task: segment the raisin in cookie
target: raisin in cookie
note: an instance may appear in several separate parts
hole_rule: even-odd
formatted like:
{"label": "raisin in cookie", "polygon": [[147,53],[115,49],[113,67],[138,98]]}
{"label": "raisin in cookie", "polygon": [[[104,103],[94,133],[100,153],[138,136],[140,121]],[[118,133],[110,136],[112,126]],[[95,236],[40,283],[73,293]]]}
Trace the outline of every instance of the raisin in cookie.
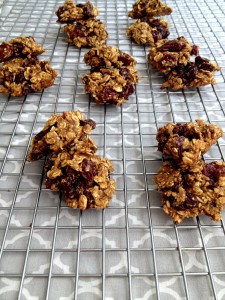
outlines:
{"label": "raisin in cookie", "polygon": [[90,93],[97,104],[110,103],[119,105],[123,104],[134,91],[134,87],[133,84],[138,82],[138,75],[137,70],[133,67],[122,67],[120,68],[97,68],[92,70],[90,74],[85,74],[82,80],[85,85],[85,89],[86,93]]}
{"label": "raisin in cookie", "polygon": [[173,40],[164,39],[159,41],[151,48],[148,56],[149,60],[153,67],[164,73],[167,72],[180,65],[185,66],[189,61],[191,55],[197,55],[198,51],[198,47],[196,45],[192,46],[190,44],[184,37],[179,37]]}
{"label": "raisin in cookie", "polygon": [[179,223],[186,218],[195,217],[202,214],[210,217],[214,221],[219,221],[221,218],[221,212],[225,207],[225,162],[217,162],[207,163],[200,161],[190,166],[189,169],[183,169],[178,165],[173,162],[168,161],[163,163],[155,179],[159,191],[162,192],[162,206],[165,213],[171,216],[174,222]]}
{"label": "raisin in cookie", "polygon": [[40,91],[48,87],[52,86],[57,75],[57,73],[51,66],[48,61],[41,61],[35,57],[30,58],[17,58],[4,62],[0,70],[0,93],[8,93],[13,96],[23,96],[29,93],[33,92]]}
{"label": "raisin in cookie", "polygon": [[27,37],[21,36],[16,38],[9,41],[4,41],[0,46],[0,62],[7,61],[7,60],[19,57],[25,58],[24,57],[32,58],[30,57],[34,56],[39,55],[43,53],[45,51],[42,47],[41,45],[37,44],[33,37]]}
{"label": "raisin in cookie", "polygon": [[97,19],[90,19],[88,20],[83,20],[73,24],[66,25],[62,30],[63,32],[67,34],[68,38],[67,37],[67,42],[74,44],[75,46],[79,48],[83,46],[85,46],[96,47],[106,43],[108,36],[105,25],[99,20]]}
{"label": "raisin in cookie", "polygon": [[223,135],[222,129],[218,126],[214,124],[207,124],[202,120],[198,119],[195,123],[191,122],[185,123],[169,123],[163,127],[158,129],[156,138],[158,142],[158,150],[162,153],[164,157],[170,157],[179,164],[184,167],[188,167],[199,160],[200,157],[207,152],[212,145]]}
{"label": "raisin in cookie", "polygon": [[184,89],[194,87],[199,87],[210,84],[215,84],[216,82],[214,76],[214,72],[222,69],[216,63],[210,62],[207,58],[203,58],[197,55],[194,62],[189,62],[184,66],[178,66],[173,69],[167,74],[166,79],[162,86],[162,90],[164,88],[170,87],[174,90]]}
{"label": "raisin in cookie", "polygon": [[146,17],[162,16],[171,14],[173,10],[168,6],[164,3],[159,0],[137,0],[133,5],[133,6],[132,10],[128,13],[128,16],[134,19],[138,19],[148,16]]}
{"label": "raisin in cookie", "polygon": [[72,23],[76,21],[85,20],[96,17],[98,14],[98,9],[92,5],[90,1],[89,1],[84,4],[76,4],[71,0],[66,0],[63,5],[58,8],[56,12],[55,12],[58,18],[57,22],[62,23]]}

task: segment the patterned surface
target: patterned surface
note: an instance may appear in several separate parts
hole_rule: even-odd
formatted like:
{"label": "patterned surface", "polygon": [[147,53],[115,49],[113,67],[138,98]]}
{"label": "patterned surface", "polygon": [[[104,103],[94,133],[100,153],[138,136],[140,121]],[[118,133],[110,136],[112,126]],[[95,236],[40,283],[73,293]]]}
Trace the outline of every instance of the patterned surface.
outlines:
{"label": "patterned surface", "polygon": [[[225,299],[225,234],[224,221],[213,223],[208,217],[186,220],[176,227],[160,208],[160,196],[156,191],[153,178],[161,163],[161,156],[158,152],[155,137],[157,129],[169,121],[192,121],[198,118],[218,124],[225,130],[225,98],[224,69],[216,74],[218,85],[176,92],[159,90],[164,78],[148,65],[146,58],[149,49],[132,43],[125,37],[125,30],[132,21],[126,18],[134,0],[92,1],[99,7],[101,20],[106,24],[110,38],[108,44],[115,45],[136,57],[141,78],[135,93],[123,107],[95,105],[84,93],[81,77],[88,69],[83,62],[83,56],[87,49],[79,49],[67,44],[58,24],[54,12],[63,1],[49,0],[6,0],[3,5],[0,20],[0,41],[8,40],[19,35],[31,35],[48,50],[40,57],[50,60],[59,74],[54,86],[40,93],[33,94],[23,98],[11,98],[6,95],[0,95],[0,134],[1,138],[0,161],[0,300],[27,299],[31,300],[46,299],[62,300],[77,299],[135,300],[162,299]],[[43,181],[43,162],[27,163],[26,158],[32,136],[39,131],[52,113],[78,109],[95,120],[98,125],[92,136],[99,148],[99,153],[112,160],[115,167],[113,177],[117,182],[117,190],[109,208],[104,211],[86,211],[82,213],[67,208],[64,201],[58,193],[46,190]],[[221,0],[167,0],[167,4],[174,8],[174,13],[167,18],[171,26],[170,39],[182,35],[200,46],[202,55],[216,61],[221,67],[225,65],[224,47],[225,43],[224,20],[225,3]],[[208,161],[224,160],[225,141],[222,137],[203,158]]]}

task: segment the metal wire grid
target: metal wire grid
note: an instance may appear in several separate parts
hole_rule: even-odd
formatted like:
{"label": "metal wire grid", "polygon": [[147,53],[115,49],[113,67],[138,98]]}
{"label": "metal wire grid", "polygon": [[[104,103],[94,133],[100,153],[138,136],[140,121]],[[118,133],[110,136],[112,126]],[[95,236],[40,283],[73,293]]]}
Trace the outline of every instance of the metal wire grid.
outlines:
{"label": "metal wire grid", "polygon": [[[99,7],[101,20],[105,23],[110,37],[108,44],[115,45],[136,57],[138,61],[137,67],[141,76],[136,92],[123,107],[98,106],[84,95],[81,77],[88,69],[82,61],[86,49],[79,50],[71,45],[67,45],[56,21],[55,10],[63,2],[51,1],[10,1],[5,1],[1,18],[1,40],[9,39],[19,35],[31,35],[49,51],[40,57],[49,59],[59,74],[54,86],[42,92],[29,95],[23,99],[0,95],[0,132],[1,136],[0,163],[0,215],[1,246],[0,255],[0,299],[29,299],[33,296],[43,299],[102,299],[197,299],[201,296],[206,299],[223,299],[225,271],[224,252],[225,248],[224,233],[224,221],[215,224],[205,217],[185,221],[179,226],[174,225],[170,219],[164,215],[160,206],[160,197],[156,191],[153,179],[161,163],[161,157],[157,150],[155,136],[157,129],[169,121],[188,121],[202,118],[209,122],[217,123],[224,129],[224,73],[216,74],[218,85],[178,92],[161,91],[160,86],[164,78],[149,66],[146,59],[148,49],[131,43],[125,36],[124,31],[132,21],[126,17],[134,1],[92,1]],[[32,136],[39,131],[52,113],[80,109],[86,116],[95,119],[98,125],[93,134],[93,138],[98,146],[100,154],[111,159],[115,168],[113,176],[117,182],[117,192],[108,209],[101,212],[89,211],[81,213],[66,207],[61,195],[45,189],[43,181],[43,161],[31,164],[27,163],[26,158]],[[182,35],[200,45],[201,54],[217,61],[220,66],[224,67],[224,27],[223,22],[225,5],[223,1],[180,1],[166,1],[174,9],[174,13],[168,18],[171,26],[171,38]],[[223,160],[224,146],[224,138],[203,157],[206,161]]]}

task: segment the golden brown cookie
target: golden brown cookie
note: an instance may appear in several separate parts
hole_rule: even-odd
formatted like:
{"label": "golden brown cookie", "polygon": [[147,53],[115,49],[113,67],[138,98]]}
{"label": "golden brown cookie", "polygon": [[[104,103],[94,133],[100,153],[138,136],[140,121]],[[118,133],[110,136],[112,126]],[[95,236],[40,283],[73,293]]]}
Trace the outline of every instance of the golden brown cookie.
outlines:
{"label": "golden brown cookie", "polygon": [[92,67],[110,67],[115,66],[113,67],[130,66],[134,66],[136,65],[136,61],[132,56],[127,53],[123,52],[116,47],[114,46],[113,46],[104,45],[99,47],[95,47],[89,50],[84,56],[84,62],[88,65]]}
{"label": "golden brown cookie", "polygon": [[86,93],[90,93],[97,104],[107,103],[120,105],[123,104],[134,91],[134,87],[133,84],[138,82],[138,75],[137,70],[133,67],[122,67],[120,68],[97,68],[92,70],[90,74],[85,74],[82,80],[85,85],[85,89]]}
{"label": "golden brown cookie", "polygon": [[19,57],[25,58],[24,57],[32,58],[30,57],[35,56],[42,54],[45,50],[42,47],[41,45],[37,44],[33,37],[30,36],[28,37],[21,36],[16,38],[9,41],[4,41],[0,46],[0,62]]}
{"label": "golden brown cookie", "polygon": [[35,57],[30,58],[17,58],[4,62],[0,70],[0,93],[8,93],[13,96],[23,96],[28,94],[32,92],[40,91],[48,87],[52,86],[57,75],[57,73],[51,66],[48,61],[41,61]]}
{"label": "golden brown cookie", "polygon": [[96,124],[93,120],[89,119],[85,120],[83,115],[79,110],[74,112],[64,112],[62,115],[58,114],[53,114],[46,123],[44,127],[32,140],[31,148],[28,157],[28,161],[34,161],[42,158],[46,156],[50,156],[54,153],[58,153],[66,150],[74,152],[75,151],[85,151],[85,153],[95,153],[97,149],[94,144],[93,140],[87,137],[96,126]]}
{"label": "golden brown cookie", "polygon": [[188,167],[195,163],[200,159],[201,155],[205,154],[214,143],[216,143],[219,138],[222,137],[223,133],[222,129],[218,125],[212,124],[207,124],[202,120],[198,119],[195,123],[191,122],[183,123],[169,123],[163,127],[158,129],[156,138],[158,142],[158,150],[162,153],[164,157],[170,157],[179,164],[183,167]]}
{"label": "golden brown cookie", "polygon": [[216,63],[210,62],[207,58],[203,58],[197,55],[194,62],[189,62],[184,66],[178,66],[173,69],[167,74],[166,79],[162,86],[162,90],[164,88],[170,87],[174,90],[184,89],[194,87],[199,87],[210,84],[215,84],[216,82],[214,76],[214,72],[222,69]]}
{"label": "golden brown cookie", "polygon": [[110,174],[113,170],[113,166],[109,160],[95,155],[97,148],[92,139],[86,136],[91,135],[91,131],[96,125],[94,121],[90,119],[85,119],[81,112],[76,111],[74,112],[65,112],[61,115],[57,114],[53,114],[46,123],[43,129],[33,138],[30,151],[28,155],[28,161],[34,161],[47,156],[44,168],[46,177],[45,181],[46,187],[52,190],[60,191],[65,197],[67,205],[72,208],[78,208],[82,210],[91,208],[102,209],[107,207],[115,191],[115,181],[110,178]]}
{"label": "golden brown cookie", "polygon": [[171,14],[173,10],[168,6],[164,3],[159,0],[137,0],[133,5],[133,6],[132,10],[128,13],[128,16],[134,19],[139,19],[145,17],[149,17],[162,16]]}
{"label": "golden brown cookie", "polygon": [[151,48],[148,57],[149,61],[153,67],[164,73],[169,71],[179,65],[184,66],[188,63],[191,55],[198,55],[198,47],[195,45],[191,46],[191,44],[183,37],[178,37],[177,39],[171,40],[166,39],[160,40]]}
{"label": "golden brown cookie", "polygon": [[75,4],[73,0],[66,0],[63,4],[63,5],[59,7],[55,13],[56,14],[58,18],[57,22],[62,23],[72,23],[76,21],[85,20],[96,17],[98,14],[98,9],[92,5],[90,1],[88,1],[84,4]]}
{"label": "golden brown cookie", "polygon": [[166,214],[170,215],[175,223],[179,223],[186,218],[195,217],[199,215],[207,215],[214,221],[219,221],[221,218],[221,212],[225,207],[225,162],[217,162],[207,163],[200,161],[190,166],[189,169],[183,169],[178,165],[176,163],[167,161],[163,163],[155,179],[159,191],[162,192],[162,206]]}
{"label": "golden brown cookie", "polygon": [[166,20],[162,19],[156,19],[142,18],[144,19],[139,19],[134,22],[127,30],[126,32],[128,37],[129,37],[138,44],[147,45],[153,45],[159,40],[167,38],[169,34],[169,24]]}
{"label": "golden brown cookie", "polygon": [[102,209],[107,207],[115,191],[115,181],[110,178],[110,174],[113,170],[112,164],[108,159],[102,158],[96,155],[92,155],[84,151],[82,152],[62,152],[58,154],[54,154],[45,166],[46,176],[46,187],[53,190],[57,190],[63,193],[66,199],[66,203],[69,207],[83,210],[91,208]]}
{"label": "golden brown cookie", "polygon": [[67,34],[68,38],[67,37],[67,42],[74,44],[75,46],[79,48],[83,46],[87,46],[94,47],[100,46],[106,43],[108,36],[105,25],[99,20],[97,19],[90,19],[88,20],[82,20],[74,24],[70,24],[65,26],[62,30],[63,32]]}

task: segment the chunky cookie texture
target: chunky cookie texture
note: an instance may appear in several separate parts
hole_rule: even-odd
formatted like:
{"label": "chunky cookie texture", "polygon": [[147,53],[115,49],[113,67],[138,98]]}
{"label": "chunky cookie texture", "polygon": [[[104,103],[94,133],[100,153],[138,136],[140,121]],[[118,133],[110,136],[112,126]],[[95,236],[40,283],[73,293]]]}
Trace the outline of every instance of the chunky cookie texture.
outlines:
{"label": "chunky cookie texture", "polygon": [[98,11],[97,7],[94,7],[89,1],[84,4],[76,4],[71,0],[66,0],[63,5],[59,7],[57,11],[55,12],[58,18],[57,22],[62,23],[72,23],[76,21],[84,20],[96,17],[98,15]]}
{"label": "chunky cookie texture", "polygon": [[214,143],[216,143],[219,138],[222,137],[223,133],[222,129],[218,126],[213,124],[207,124],[202,120],[198,119],[195,123],[191,122],[185,123],[169,123],[163,127],[158,130],[156,138],[158,142],[158,149],[164,157],[170,157],[184,168],[190,166],[194,163],[198,161],[201,155],[205,154]]}
{"label": "chunky cookie texture", "polygon": [[61,191],[65,196],[67,205],[72,208],[79,208],[83,210],[91,208],[102,209],[107,207],[115,191],[115,181],[110,178],[110,174],[113,170],[112,163],[108,160],[95,155],[90,155],[84,151],[81,152],[83,153],[77,152],[72,153],[64,152],[52,156],[50,161],[45,165],[46,177],[46,187],[53,190]]}
{"label": "chunky cookie texture", "polygon": [[207,58],[203,58],[197,55],[194,62],[189,62],[184,66],[178,66],[169,72],[165,81],[162,86],[162,90],[164,88],[170,87],[174,90],[178,90],[184,88],[199,87],[210,84],[215,84],[216,82],[214,76],[214,72],[222,69],[216,63],[210,62]]}
{"label": "chunky cookie texture", "polygon": [[110,67],[135,66],[136,64],[136,60],[130,55],[124,52],[123,52],[116,47],[114,46],[113,46],[104,45],[99,47],[95,47],[89,50],[84,56],[84,62],[88,65],[92,67]]}
{"label": "chunky cookie texture", "polygon": [[162,192],[162,206],[165,213],[171,216],[174,222],[179,223],[186,218],[195,217],[199,215],[207,215],[214,221],[219,221],[221,218],[221,212],[225,207],[225,162],[217,162],[207,163],[200,161],[190,166],[189,170],[183,169],[178,165],[173,162],[168,161],[163,163],[158,173],[155,178],[155,181],[158,187],[158,190]]}
{"label": "chunky cookie texture", "polygon": [[110,174],[113,170],[113,166],[109,160],[100,157],[96,155],[97,148],[92,139],[88,136],[96,126],[95,122],[90,119],[85,119],[83,115],[78,111],[74,112],[65,112],[61,115],[57,114],[53,114],[46,123],[43,129],[33,138],[30,151],[28,155],[28,161],[34,161],[47,156],[47,160],[44,167],[46,177],[45,181],[46,187],[52,190],[60,191],[65,197],[67,205],[72,208],[78,208],[82,210],[91,208],[102,209],[107,207],[115,191],[115,181],[110,178]]}
{"label": "chunky cookie texture", "polygon": [[134,19],[139,19],[145,17],[147,17],[162,16],[171,14],[173,10],[168,6],[164,3],[159,0],[138,0],[133,4],[133,8],[128,14],[128,16]]}
{"label": "chunky cookie texture", "polygon": [[159,40],[167,38],[169,34],[169,25],[167,21],[163,19],[154,19],[144,18],[141,20],[137,20],[128,28],[126,32],[128,37],[129,37],[138,44],[149,45],[153,45]]}
{"label": "chunky cookie texture", "polygon": [[45,50],[40,46],[42,45],[37,44],[33,37],[27,37],[21,36],[16,38],[9,41],[4,41],[0,46],[0,62],[3,62],[13,58],[22,57],[22,58],[26,57],[30,58],[34,56],[42,54]]}
{"label": "chunky cookie texture", "polygon": [[77,151],[94,154],[97,149],[92,139],[86,137],[91,134],[92,129],[95,129],[96,124],[93,120],[89,119],[85,119],[82,113],[78,111],[74,112],[64,112],[62,115],[58,114],[53,114],[46,123],[44,127],[32,140],[31,148],[28,157],[28,161],[35,161],[42,158],[46,156],[52,156],[53,153],[58,153],[64,151],[73,152]]}
{"label": "chunky cookie texture", "polygon": [[191,55],[198,55],[198,46],[195,45],[191,46],[189,42],[183,37],[179,37],[173,40],[164,39],[159,41],[151,48],[148,56],[149,60],[153,67],[164,73],[169,71],[173,69],[177,66],[186,66],[188,63]]}
{"label": "chunky cookie texture", "polygon": [[105,25],[99,20],[95,19],[91,19],[87,20],[83,20],[73,24],[66,25],[62,30],[63,32],[67,34],[68,38],[67,37],[67,42],[74,44],[75,46],[79,48],[83,46],[87,46],[94,47],[99,46],[106,43],[108,36]]}
{"label": "chunky cookie texture", "polygon": [[4,62],[0,70],[0,93],[8,93],[13,96],[22,96],[26,95],[31,92],[40,91],[48,87],[52,86],[57,75],[57,73],[50,65],[48,61],[41,61],[35,57],[30,58],[17,58]]}
{"label": "chunky cookie texture", "polygon": [[120,105],[123,104],[134,91],[134,87],[133,84],[138,82],[138,75],[137,70],[133,67],[129,67],[113,68],[98,68],[92,69],[91,74],[85,74],[82,80],[85,85],[85,89],[86,93],[90,93],[97,104],[108,103]]}

